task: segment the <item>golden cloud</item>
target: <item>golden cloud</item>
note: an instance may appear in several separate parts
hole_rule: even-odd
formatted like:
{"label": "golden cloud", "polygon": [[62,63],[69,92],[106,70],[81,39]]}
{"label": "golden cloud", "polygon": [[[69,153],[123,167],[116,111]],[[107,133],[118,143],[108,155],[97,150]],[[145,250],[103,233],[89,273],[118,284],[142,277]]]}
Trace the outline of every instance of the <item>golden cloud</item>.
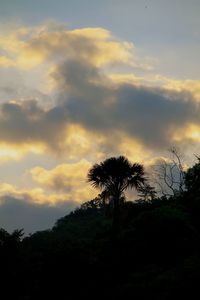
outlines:
{"label": "golden cloud", "polygon": [[139,76],[135,74],[131,73],[111,73],[107,75],[109,76],[108,77],[111,81],[117,85],[127,84],[131,84],[135,86],[157,87],[161,87],[162,88],[180,93],[183,92],[187,92],[194,96],[194,100],[195,99],[200,102],[200,80],[191,80],[187,79],[185,80],[181,80],[169,78],[156,74],[146,74],[142,76]]}
{"label": "golden cloud", "polygon": [[15,191],[15,187],[10,184],[2,182],[0,182],[0,196],[7,194],[14,193]]}
{"label": "golden cloud", "polygon": [[13,60],[8,58],[9,57],[4,56],[0,56],[0,67],[8,67],[15,66],[16,65],[14,61]]}
{"label": "golden cloud", "polygon": [[[51,170],[46,170],[40,167],[36,167],[31,170],[32,175],[34,180],[38,183],[42,185],[42,187],[29,188],[25,188],[21,189],[17,187],[10,184],[4,182],[0,182],[0,194],[2,201],[4,198],[4,196],[8,196],[31,203],[40,205],[46,204],[52,206],[57,205],[71,201],[79,203],[90,200],[96,195],[96,191],[86,183],[86,176],[89,165],[89,162],[83,160],[78,163],[74,164],[62,164]],[[50,191],[51,189],[55,192]]]}
{"label": "golden cloud", "polygon": [[[132,54],[134,47],[132,43],[124,42],[120,41],[113,37],[109,31],[102,28],[87,28],[72,30],[68,30],[55,27],[55,30],[49,30],[47,26],[39,26],[41,27],[29,28],[19,28],[15,31],[6,32],[6,37],[2,32],[0,35],[0,44],[6,52],[15,56],[15,61],[19,68],[28,69],[49,61],[50,58],[52,64],[52,59],[57,61],[66,58],[76,58],[77,56],[81,59],[87,60],[94,65],[98,67],[114,63],[129,63],[133,53]],[[4,57],[4,61],[8,61],[8,58]]]}
{"label": "golden cloud", "polygon": [[58,193],[53,196],[51,194],[50,199],[53,201],[54,198],[62,196],[61,198],[75,201],[80,202],[92,199],[95,196],[96,192],[86,181],[88,171],[91,166],[91,163],[84,159],[80,161],[75,163],[69,163],[61,164],[52,169],[48,170],[41,167],[34,167],[30,172],[34,181],[38,183],[43,187],[47,189],[56,191]]}
{"label": "golden cloud", "polygon": [[23,158],[27,153],[40,154],[44,153],[46,148],[44,144],[40,143],[30,143],[24,144],[18,145],[20,144],[11,144],[3,142],[1,142],[0,145],[0,163],[5,161],[14,160],[19,160]]}
{"label": "golden cloud", "polygon": [[191,124],[193,123],[189,124],[188,124],[183,128],[176,130],[173,135],[173,139],[176,141],[189,140],[196,142],[200,142],[200,126],[195,124]]}
{"label": "golden cloud", "polygon": [[[102,159],[108,154],[122,153],[136,160],[146,159],[150,154],[150,148],[165,147],[173,136],[173,141],[180,141],[175,134],[181,128],[192,122],[197,123],[198,113],[194,110],[193,97],[189,95],[187,101],[183,101],[185,91],[190,92],[196,98],[200,97],[200,86],[199,81],[181,81],[170,79],[154,74],[147,74],[138,76],[134,74],[111,74],[108,68],[102,69],[116,63],[123,63],[133,66],[136,61],[134,44],[121,41],[112,36],[109,31],[102,28],[86,28],[70,30],[57,26],[40,26],[33,28],[20,28],[16,30],[0,34],[0,43],[6,55],[0,58],[0,64],[9,65],[11,57],[15,63],[15,67],[26,69],[25,73],[31,75],[33,71],[28,68],[37,67],[42,69],[42,74],[51,74],[56,88],[50,95],[55,100],[54,105],[48,108],[41,102],[33,100],[5,103],[1,105],[0,116],[0,161],[12,159],[19,159],[28,153],[42,154],[46,153],[55,154],[72,160],[78,160],[84,157],[93,161]],[[143,146],[148,145],[148,152]],[[41,73],[37,71],[34,76]],[[114,137],[118,131],[117,139]],[[196,142],[198,136],[195,132]],[[142,66],[139,62],[138,67]]]}
{"label": "golden cloud", "polygon": [[200,101],[200,80],[174,80],[167,78],[165,78],[164,85],[166,88],[180,92],[183,91],[190,92],[195,98],[199,103]]}
{"label": "golden cloud", "polygon": [[81,186],[86,184],[86,176],[88,171],[91,166],[91,163],[90,163],[84,159],[76,163],[72,163],[64,164],[59,165],[53,169],[49,170],[40,167],[36,167],[34,168],[30,171],[34,180],[39,183],[45,186],[55,190],[60,190],[62,191],[67,189],[69,190],[74,187]]}
{"label": "golden cloud", "polygon": [[15,198],[24,200],[28,203],[55,205],[63,202],[68,201],[69,197],[67,195],[61,194],[47,194],[42,188],[24,189],[18,189],[17,187],[10,184],[5,183],[1,182],[0,185],[0,194],[2,201],[4,198],[4,196],[9,196]]}

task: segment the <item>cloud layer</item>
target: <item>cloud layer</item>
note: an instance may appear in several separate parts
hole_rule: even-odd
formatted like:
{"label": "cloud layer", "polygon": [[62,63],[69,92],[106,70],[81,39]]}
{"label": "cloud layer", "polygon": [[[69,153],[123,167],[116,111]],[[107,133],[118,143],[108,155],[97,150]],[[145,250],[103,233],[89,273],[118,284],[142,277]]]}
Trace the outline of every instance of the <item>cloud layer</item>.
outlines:
{"label": "cloud layer", "polygon": [[53,207],[46,204],[38,205],[34,203],[25,201],[27,199],[21,199],[9,196],[4,196],[0,198],[1,203],[0,208],[0,228],[2,227],[11,232],[16,229],[24,229],[26,235],[35,231],[49,229],[54,225],[57,219],[67,214],[77,206],[77,203],[69,201],[58,205]]}
{"label": "cloud layer", "polygon": [[25,211],[31,209],[36,212],[37,208],[48,215],[49,205],[60,205],[65,202],[74,203],[89,200],[95,193],[89,190],[85,180],[88,169],[93,163],[104,159],[109,156],[123,154],[132,160],[148,164],[148,160],[159,156],[161,152],[173,145],[186,148],[193,147],[200,150],[200,81],[171,79],[155,73],[153,66],[145,56],[142,60],[138,49],[131,43],[117,39],[108,30],[101,28],[86,28],[70,30],[58,24],[46,24],[36,27],[22,27],[14,30],[10,29],[0,34],[0,74],[2,78],[0,90],[0,163],[7,163],[11,159],[23,161],[23,157],[31,153],[42,157],[47,154],[55,161],[54,167],[46,167],[42,164],[36,165],[30,170],[23,170],[32,175],[32,182],[33,188],[20,189],[10,184],[5,183],[1,184],[0,189],[2,200],[0,211],[13,206],[16,199],[16,212],[20,208]]}
{"label": "cloud layer", "polygon": [[[130,82],[127,75],[125,82],[116,81],[109,76],[117,66],[124,64],[138,68],[142,65],[138,60],[134,46],[129,43],[120,41],[112,37],[109,31],[101,28],[86,28],[74,30],[68,30],[60,26],[53,25],[49,27],[45,26],[36,28],[20,28],[14,33],[8,34],[7,39],[1,36],[2,43],[8,54],[13,55],[17,68],[24,67],[31,68],[46,65],[47,81],[54,96],[54,105],[47,109],[44,104],[35,99],[19,102],[18,98],[10,103],[3,103],[0,108],[1,117],[0,122],[0,143],[11,144],[15,146],[19,144],[33,152],[33,143],[41,152],[47,150],[60,151],[67,150],[69,135],[74,135],[69,129],[77,125],[89,134],[94,133],[97,140],[102,134],[104,138],[104,146],[107,142],[106,130],[110,139],[110,134],[117,131],[134,139],[146,147],[157,148],[164,148],[169,144],[174,142],[174,136],[176,132],[191,125],[199,126],[199,105],[192,93],[192,83],[184,89],[183,83],[165,80],[165,87],[145,86],[144,82],[136,77],[135,82]],[[193,91],[198,90],[199,82],[193,85]],[[9,58],[5,56],[2,62],[6,62]],[[14,38],[16,44],[10,41]]]}

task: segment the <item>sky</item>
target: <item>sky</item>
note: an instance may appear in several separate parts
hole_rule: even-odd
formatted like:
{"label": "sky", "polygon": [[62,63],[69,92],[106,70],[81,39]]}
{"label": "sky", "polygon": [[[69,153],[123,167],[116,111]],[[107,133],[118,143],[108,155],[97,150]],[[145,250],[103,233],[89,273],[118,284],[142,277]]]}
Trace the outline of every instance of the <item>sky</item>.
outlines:
{"label": "sky", "polygon": [[112,156],[125,155],[132,162],[142,163],[149,170],[161,157],[166,157],[169,147],[176,147],[184,153],[186,163],[190,164],[194,159],[194,155],[200,152],[200,0],[167,0],[109,0],[105,1],[77,0],[46,0],[40,1],[10,0],[0,1],[0,165],[0,226],[9,231],[19,228],[24,228],[25,232],[29,233],[51,227],[58,218],[63,216],[82,203],[95,197],[98,193],[86,181],[87,172],[93,164]]}

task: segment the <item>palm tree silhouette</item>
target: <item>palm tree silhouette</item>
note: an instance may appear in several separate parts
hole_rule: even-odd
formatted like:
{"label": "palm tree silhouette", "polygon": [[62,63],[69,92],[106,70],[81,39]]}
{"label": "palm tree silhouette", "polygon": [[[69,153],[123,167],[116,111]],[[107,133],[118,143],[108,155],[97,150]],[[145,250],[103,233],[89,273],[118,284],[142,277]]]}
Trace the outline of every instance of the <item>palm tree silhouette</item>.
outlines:
{"label": "palm tree silhouette", "polygon": [[107,159],[99,164],[96,164],[89,170],[87,178],[88,178],[88,182],[91,182],[93,187],[97,188],[106,193],[107,197],[109,197],[110,201],[113,201],[113,232],[116,237],[118,230],[118,223],[120,203],[124,196],[124,191],[130,188],[134,188],[137,190],[145,183],[144,170],[143,166],[137,163],[131,164],[127,158],[123,156],[113,157]]}

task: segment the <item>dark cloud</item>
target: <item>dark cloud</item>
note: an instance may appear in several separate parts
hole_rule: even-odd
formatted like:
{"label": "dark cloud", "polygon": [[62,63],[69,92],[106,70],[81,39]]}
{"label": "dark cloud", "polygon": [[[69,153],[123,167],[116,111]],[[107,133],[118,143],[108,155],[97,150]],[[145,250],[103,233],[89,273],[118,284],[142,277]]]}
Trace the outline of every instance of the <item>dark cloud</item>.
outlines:
{"label": "dark cloud", "polygon": [[48,144],[47,145],[52,148],[58,148],[59,141],[63,138],[65,127],[66,118],[65,113],[61,107],[55,107],[47,111],[39,106],[37,100],[29,100],[19,103],[5,103],[1,105],[0,116],[0,139],[1,141],[13,144],[29,144],[37,142]]}
{"label": "dark cloud", "polygon": [[43,204],[36,204],[26,201],[26,199],[17,198],[13,196],[2,196],[0,199],[1,202],[0,207],[0,226],[10,232],[14,230],[23,228],[26,234],[32,233],[36,231],[41,230],[48,229],[52,227],[57,219],[67,214],[71,211],[77,206],[77,202],[70,201],[60,204],[59,203],[55,206],[51,206]]}
{"label": "dark cloud", "polygon": [[[66,127],[71,124],[78,124],[90,131],[97,133],[102,134],[110,140],[112,137],[112,132],[118,131],[138,140],[144,145],[153,149],[157,148],[161,149],[167,147],[173,143],[172,138],[175,131],[183,128],[192,123],[200,126],[200,106],[189,93],[171,91],[160,88],[148,88],[144,86],[136,86],[128,84],[115,84],[99,71],[100,69],[86,61],[73,59],[62,63],[56,67],[52,75],[57,87],[58,98],[57,103],[52,109],[45,109],[39,106],[37,101],[33,100],[26,101],[19,103],[5,103],[1,105],[0,114],[0,140],[9,143],[19,144],[40,142],[45,144],[55,151],[59,151],[66,134]],[[114,143],[117,148],[117,142]]]}
{"label": "dark cloud", "polygon": [[182,93],[170,92],[161,89],[140,87],[139,88],[131,86],[125,85],[118,89],[116,106],[114,108],[115,119],[118,120],[118,126],[137,138],[145,145],[149,145],[153,148],[160,147],[167,147],[171,144],[174,131],[183,127],[189,123],[192,122],[200,124],[199,116],[200,108],[193,100],[191,95]]}
{"label": "dark cloud", "polygon": [[139,140],[145,145],[151,146],[153,148],[159,147],[160,148],[165,147],[171,143],[172,136],[175,130],[182,128],[190,123],[194,123],[200,125],[200,108],[199,103],[195,102],[191,94],[184,92],[177,92],[159,88],[148,88],[144,86],[137,87],[129,84],[113,85],[105,77],[101,77],[98,69],[88,64],[79,63],[78,61],[70,61],[58,67],[53,75],[58,85],[58,88],[61,88],[60,99],[68,113],[70,121],[80,124],[90,130],[104,133],[116,130],[124,131],[127,134]]}

